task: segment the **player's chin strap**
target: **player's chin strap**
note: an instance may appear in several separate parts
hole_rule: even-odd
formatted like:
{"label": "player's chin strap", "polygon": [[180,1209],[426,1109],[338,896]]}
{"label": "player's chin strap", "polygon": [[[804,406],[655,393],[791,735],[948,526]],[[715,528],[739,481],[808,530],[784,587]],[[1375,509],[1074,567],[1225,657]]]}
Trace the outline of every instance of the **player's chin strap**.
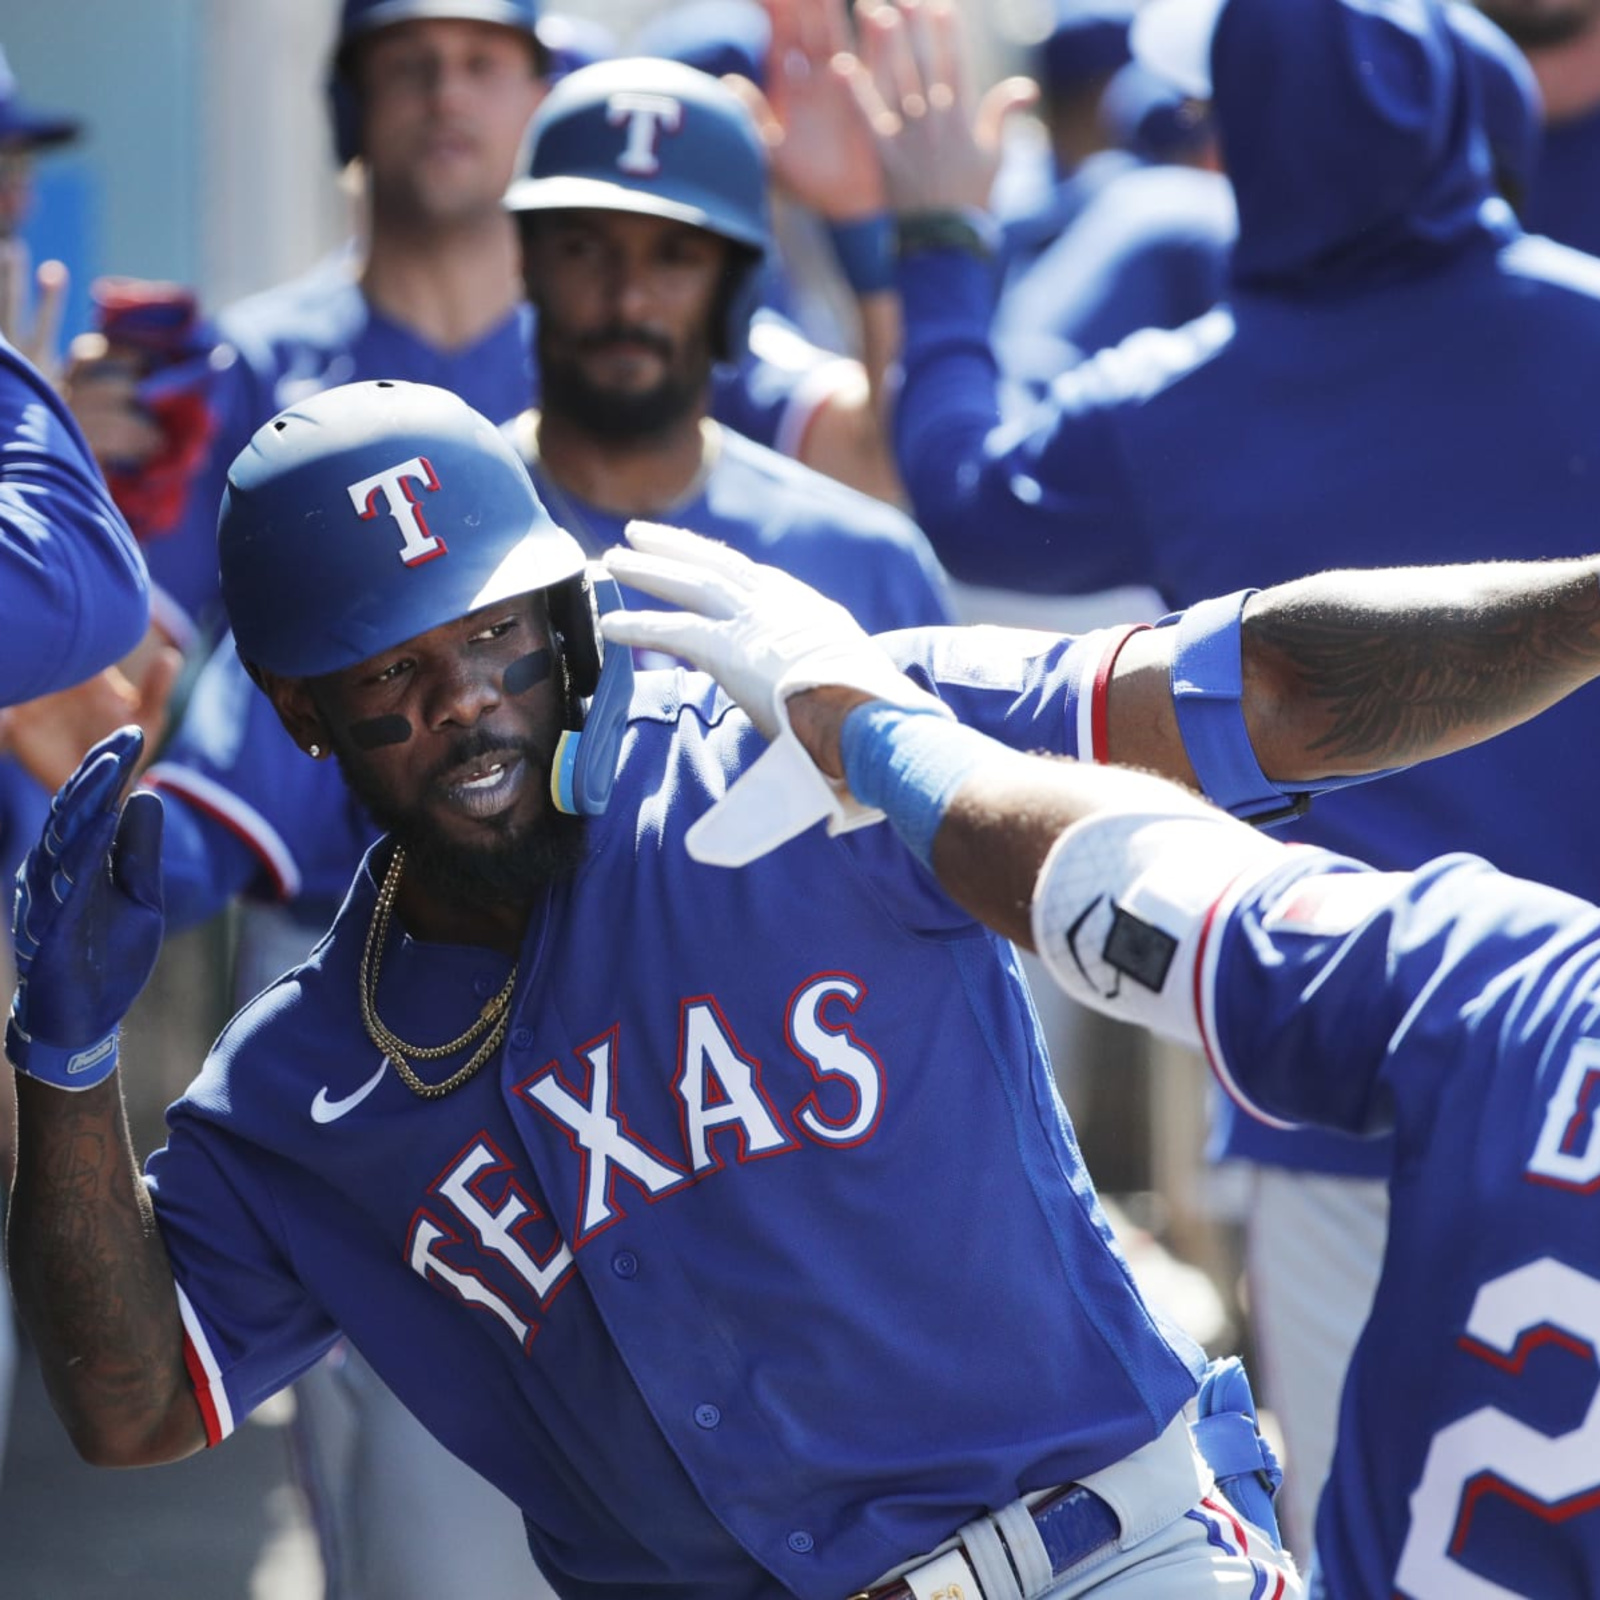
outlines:
{"label": "player's chin strap", "polygon": [[633,652],[625,646],[606,646],[600,639],[597,616],[624,608],[619,587],[614,579],[591,569],[590,585],[596,616],[595,638],[601,653],[601,666],[594,692],[586,704],[582,730],[564,730],[557,744],[551,771],[551,795],[557,809],[570,815],[600,815],[605,809],[615,780],[622,737],[626,727],[634,683]]}

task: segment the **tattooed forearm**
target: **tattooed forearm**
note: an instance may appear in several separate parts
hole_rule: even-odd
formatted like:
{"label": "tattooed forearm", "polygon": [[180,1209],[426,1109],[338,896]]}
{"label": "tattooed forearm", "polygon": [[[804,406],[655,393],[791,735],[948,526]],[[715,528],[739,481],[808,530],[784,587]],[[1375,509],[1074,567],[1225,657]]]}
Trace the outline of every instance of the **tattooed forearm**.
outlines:
{"label": "tattooed forearm", "polygon": [[40,1085],[19,1084],[19,1162],[8,1222],[8,1258],[19,1311],[34,1341],[53,1403],[81,1451],[92,1459],[164,1459],[191,1449],[202,1440],[187,1437],[192,1406],[182,1359],[182,1332],[166,1253],[128,1140],[114,1081],[101,1089],[74,1096]]}
{"label": "tattooed forearm", "polygon": [[1278,778],[1354,773],[1421,760],[1472,744],[1531,716],[1600,673],[1600,583],[1591,562],[1560,562],[1327,574],[1266,592],[1252,603],[1245,620],[1246,671],[1262,711],[1257,746],[1267,770]]}

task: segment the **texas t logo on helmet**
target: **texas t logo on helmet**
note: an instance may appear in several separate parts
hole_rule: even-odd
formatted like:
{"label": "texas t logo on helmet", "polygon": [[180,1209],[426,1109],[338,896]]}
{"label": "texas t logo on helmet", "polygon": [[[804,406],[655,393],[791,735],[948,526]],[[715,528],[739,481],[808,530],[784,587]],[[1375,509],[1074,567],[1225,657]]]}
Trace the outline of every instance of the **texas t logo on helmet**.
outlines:
{"label": "texas t logo on helmet", "polygon": [[674,61],[620,57],[571,72],[551,89],[528,127],[526,173],[509,186],[504,201],[524,229],[538,225],[541,214],[566,210],[602,210],[665,218],[717,235],[731,244],[725,309],[713,353],[720,362],[737,363],[746,348],[749,326],[763,295],[761,265],[770,244],[767,156],[762,137],[751,114],[730,87],[703,72]]}
{"label": "texas t logo on helmet", "polygon": [[378,516],[380,494],[383,501],[383,507],[401,530],[404,541],[398,555],[404,564],[413,566],[447,553],[448,547],[443,539],[430,533],[412,483],[419,481],[428,492],[438,492],[440,484],[432,466],[426,457],[414,456],[397,465],[383,470],[347,487],[349,499],[363,521]]}
{"label": "texas t logo on helmet", "polygon": [[[545,509],[521,460],[500,430],[449,390],[378,379],[324,390],[286,409],[260,428],[231,464],[218,520],[220,581],[239,655],[253,674],[308,679],[344,670],[481,609],[537,592],[548,616],[567,691],[566,726],[552,761],[552,795],[561,810],[598,815],[607,803],[628,718],[634,672],[628,648],[606,649],[598,627],[599,613],[622,605],[616,582],[600,569],[588,571],[582,547]],[[398,524],[402,535],[396,563],[394,533],[377,520],[381,508]]]}
{"label": "texas t logo on helmet", "polygon": [[679,100],[657,93],[624,91],[613,94],[608,102],[607,119],[612,126],[626,127],[626,142],[616,164],[620,171],[640,176],[653,176],[661,171],[661,162],[657,150],[661,134],[676,134],[682,125],[683,108]]}

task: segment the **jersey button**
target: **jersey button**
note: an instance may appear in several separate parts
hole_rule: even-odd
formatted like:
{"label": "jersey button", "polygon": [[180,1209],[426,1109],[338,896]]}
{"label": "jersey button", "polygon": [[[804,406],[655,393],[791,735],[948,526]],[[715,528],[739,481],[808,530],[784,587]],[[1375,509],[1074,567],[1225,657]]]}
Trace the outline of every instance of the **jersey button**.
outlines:
{"label": "jersey button", "polygon": [[532,1044],[533,1036],[531,1030],[525,1027],[518,1027],[511,1032],[510,1041],[514,1049],[525,1050]]}
{"label": "jersey button", "polygon": [[709,1430],[714,1429],[721,1423],[721,1413],[718,1407],[713,1404],[707,1403],[696,1407],[694,1413],[694,1419],[697,1425],[703,1429]]}
{"label": "jersey button", "polygon": [[486,999],[495,992],[498,987],[490,977],[480,976],[474,980],[473,987],[475,994],[481,999]]}
{"label": "jersey button", "polygon": [[814,1538],[810,1533],[804,1530],[796,1530],[787,1535],[787,1543],[790,1549],[799,1554],[805,1554],[811,1552],[814,1547]]}
{"label": "jersey button", "polygon": [[637,1257],[633,1252],[624,1250],[614,1255],[612,1262],[612,1267],[615,1274],[623,1278],[634,1278],[637,1274],[639,1266]]}

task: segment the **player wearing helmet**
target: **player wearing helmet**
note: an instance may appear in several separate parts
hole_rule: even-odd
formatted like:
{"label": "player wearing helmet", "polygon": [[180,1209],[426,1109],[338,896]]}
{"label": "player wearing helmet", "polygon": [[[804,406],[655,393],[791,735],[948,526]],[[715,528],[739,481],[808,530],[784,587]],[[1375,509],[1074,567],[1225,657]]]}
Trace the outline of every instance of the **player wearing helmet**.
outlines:
{"label": "player wearing helmet", "polygon": [[[545,498],[589,555],[615,541],[628,514],[669,515],[787,567],[823,587],[873,632],[945,620],[941,576],[917,529],[902,515],[722,427],[706,414],[713,360],[724,372],[742,350],[767,233],[764,161],[752,121],[737,99],[714,79],[668,63],[643,61],[585,68],[554,91],[555,117],[539,125],[533,176],[512,186],[519,222],[549,221],[537,264],[530,244],[528,287],[538,309],[539,357],[554,367],[542,410],[524,412],[513,431]],[[238,991],[247,996],[303,956],[327,925],[375,828],[370,813],[331,770],[297,761],[274,711],[251,687],[230,645],[223,645],[202,673],[183,723],[147,780],[170,797],[165,875],[169,925],[190,926],[241,893],[251,901],[242,923]],[[408,1552],[378,1589],[387,1600],[452,1580],[492,1593],[485,1554],[496,1547],[494,1508],[462,1538],[469,1514],[461,1502],[440,1516],[441,1485],[462,1480],[425,1440],[369,1453],[362,1442],[407,1430],[380,1385],[351,1360],[310,1376],[297,1411],[306,1484],[318,1504],[327,1565],[367,1573],[401,1547],[391,1534],[367,1536],[371,1517],[403,1522],[426,1550]],[[607,126],[612,98],[632,95],[681,116],[660,170],[606,185],[630,136],[626,121]],[[618,271],[553,249],[584,222],[648,232],[651,255]],[[292,566],[225,594],[231,616],[281,604],[306,609]],[[539,207],[606,188],[622,209]],[[588,380],[587,367],[611,362],[624,370]]]}
{"label": "player wearing helmet", "polygon": [[629,516],[669,517],[797,573],[849,608],[870,632],[945,620],[942,583],[919,532],[903,517],[719,426],[708,411],[713,370],[741,360],[771,245],[765,153],[751,114],[723,83],[675,62],[640,58],[609,61],[574,73],[553,91],[531,126],[528,174],[510,186],[505,203],[520,224],[526,292],[537,313],[536,345],[543,400],[510,430],[542,494],[593,555],[617,540]]}

